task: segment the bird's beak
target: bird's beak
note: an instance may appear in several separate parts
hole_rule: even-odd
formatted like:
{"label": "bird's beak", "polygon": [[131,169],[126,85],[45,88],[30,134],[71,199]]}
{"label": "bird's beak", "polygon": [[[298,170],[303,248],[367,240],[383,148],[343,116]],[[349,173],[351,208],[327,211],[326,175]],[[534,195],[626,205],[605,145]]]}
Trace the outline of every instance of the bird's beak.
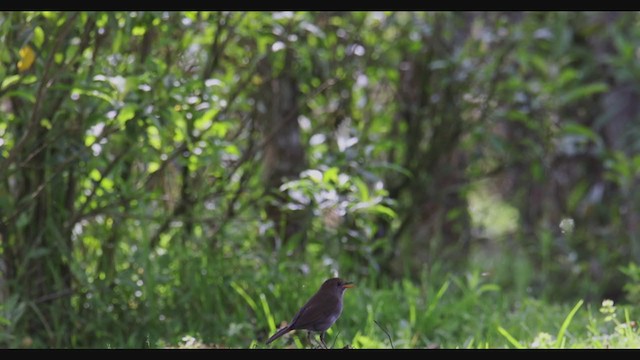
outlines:
{"label": "bird's beak", "polygon": [[345,288],[353,288],[355,285],[351,282],[347,282],[343,284],[342,287]]}

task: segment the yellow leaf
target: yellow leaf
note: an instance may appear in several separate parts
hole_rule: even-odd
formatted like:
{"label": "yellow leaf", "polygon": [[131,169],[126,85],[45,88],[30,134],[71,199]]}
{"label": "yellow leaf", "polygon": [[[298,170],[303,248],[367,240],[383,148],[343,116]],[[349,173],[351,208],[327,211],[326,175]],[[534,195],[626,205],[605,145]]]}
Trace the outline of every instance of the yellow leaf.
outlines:
{"label": "yellow leaf", "polygon": [[259,85],[263,83],[263,78],[258,75],[254,75],[251,80],[254,86],[255,85]]}
{"label": "yellow leaf", "polygon": [[19,55],[21,59],[18,61],[17,66],[19,71],[22,72],[29,70],[33,64],[35,60],[36,55],[34,51],[29,45],[22,47],[19,51]]}

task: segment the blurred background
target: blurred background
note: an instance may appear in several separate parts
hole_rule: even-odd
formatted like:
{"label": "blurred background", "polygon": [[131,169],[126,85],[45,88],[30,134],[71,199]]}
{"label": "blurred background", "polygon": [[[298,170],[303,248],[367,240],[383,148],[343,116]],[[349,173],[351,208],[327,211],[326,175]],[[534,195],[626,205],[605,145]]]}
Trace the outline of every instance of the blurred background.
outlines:
{"label": "blurred background", "polygon": [[[290,318],[326,278],[338,275],[357,284],[345,294],[345,312],[329,333],[329,344],[358,347],[464,347],[515,345],[499,328],[526,341],[564,338],[555,332],[578,300],[585,300],[583,323],[589,325],[603,300],[636,305],[640,299],[640,191],[640,15],[631,12],[1,12],[0,23],[0,345],[4,347],[261,347],[268,335]],[[302,347],[296,336],[273,345]]]}

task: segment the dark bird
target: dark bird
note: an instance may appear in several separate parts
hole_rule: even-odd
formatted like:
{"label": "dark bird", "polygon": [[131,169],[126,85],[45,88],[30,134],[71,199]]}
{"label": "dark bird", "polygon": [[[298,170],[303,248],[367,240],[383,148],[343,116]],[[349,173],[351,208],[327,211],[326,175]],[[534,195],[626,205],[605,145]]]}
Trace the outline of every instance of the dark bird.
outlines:
{"label": "dark bird", "polygon": [[267,345],[285,334],[293,330],[308,330],[310,337],[311,331],[320,332],[320,339],[324,347],[327,348],[324,339],[326,330],[331,327],[341,314],[343,306],[343,295],[345,290],[354,286],[351,282],[347,282],[339,278],[332,278],[325,281],[320,288],[297,313],[289,324],[289,325],[279,330],[266,341]]}

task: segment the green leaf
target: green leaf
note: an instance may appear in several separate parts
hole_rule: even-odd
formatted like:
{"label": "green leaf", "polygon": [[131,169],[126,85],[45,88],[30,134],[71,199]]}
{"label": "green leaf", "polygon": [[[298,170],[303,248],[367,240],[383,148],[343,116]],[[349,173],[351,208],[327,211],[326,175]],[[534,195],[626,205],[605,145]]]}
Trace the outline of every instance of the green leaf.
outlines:
{"label": "green leaf", "polygon": [[31,92],[23,90],[18,89],[7,92],[5,95],[7,98],[12,97],[18,97],[23,99],[30,103],[35,103],[35,95]]}
{"label": "green leaf", "polygon": [[155,148],[155,149],[160,150],[161,148],[161,140],[160,133],[157,127],[153,126],[149,126],[147,129],[147,133],[149,141],[149,144]]}
{"label": "green leaf", "polygon": [[231,124],[227,122],[222,122],[218,121],[220,122],[216,122],[211,126],[210,130],[213,136],[220,138],[224,138],[228,132]]}
{"label": "green leaf", "polygon": [[43,29],[40,26],[36,26],[33,33],[33,41],[34,45],[38,48],[42,48],[41,47],[44,42],[45,36]]}
{"label": "green leaf", "polygon": [[149,174],[153,173],[159,169],[160,168],[160,164],[158,162],[152,161],[150,162],[149,162],[147,167],[147,171]]}
{"label": "green leaf", "polygon": [[3,90],[12,85],[16,83],[20,80],[20,75],[16,75],[9,76],[5,78],[2,82],[0,86],[0,90]]}
{"label": "green leaf", "polygon": [[101,187],[106,190],[109,191],[113,190],[114,186],[114,181],[111,179],[107,177],[106,177],[102,179],[101,183]]}
{"label": "green leaf", "polygon": [[556,347],[559,348],[564,342],[564,335],[566,331],[574,316],[577,312],[584,302],[583,300],[579,300],[578,302],[573,308],[567,316],[562,325],[558,333],[558,335],[556,341]]}
{"label": "green leaf", "polygon": [[142,36],[146,33],[146,29],[147,30],[145,26],[134,26],[132,30],[132,35],[135,36]]}
{"label": "green leaf", "polygon": [[137,109],[137,105],[131,104],[126,104],[120,111],[116,119],[121,125],[123,125],[129,120],[133,118]]}
{"label": "green leaf", "polygon": [[46,118],[43,118],[42,120],[41,118],[40,125],[43,127],[49,130],[52,128],[52,124],[50,120]]}
{"label": "green leaf", "polygon": [[359,191],[359,195],[360,199],[364,202],[369,201],[370,197],[369,191],[367,185],[362,181],[358,179],[355,179],[354,182]]}
{"label": "green leaf", "polygon": [[566,68],[566,69],[562,71],[556,81],[561,86],[569,83],[579,78],[578,71],[572,68]]}
{"label": "green leaf", "polygon": [[[258,307],[256,303],[249,295],[244,289],[244,288],[234,281],[233,280],[230,284],[230,285],[245,301],[253,311],[255,313],[259,312],[258,311]],[[275,323],[269,325],[275,330]]]}
{"label": "green leaf", "polygon": [[478,288],[478,293],[483,294],[481,293],[490,292],[497,292],[501,290],[500,286],[496,284],[484,284]]}
{"label": "green leaf", "polygon": [[22,83],[26,85],[35,83],[37,80],[37,76],[32,74],[30,75],[28,75],[23,78]]}
{"label": "green leaf", "polygon": [[90,173],[89,172],[89,177],[96,182],[101,180],[102,178],[102,176],[99,170],[95,169],[92,169]]}
{"label": "green leaf", "polygon": [[95,90],[88,90],[80,88],[75,88],[72,90],[72,94],[84,95],[85,96],[94,97],[103,100],[109,104],[113,104],[115,101],[115,99],[107,94],[101,91]]}
{"label": "green leaf", "polygon": [[270,310],[266,297],[264,293],[260,293],[259,298],[260,296],[260,300],[265,316],[267,319],[269,326],[272,330],[273,331],[275,331],[276,327],[275,319],[274,318]]}
{"label": "green leaf", "polygon": [[567,200],[567,208],[571,211],[576,211],[577,206],[579,203],[585,196],[589,187],[589,183],[585,181],[579,181],[574,187],[574,188],[570,193]]}
{"label": "green leaf", "polygon": [[594,131],[589,127],[573,122],[567,122],[562,128],[563,132],[569,134],[583,136],[589,139],[596,140],[598,137]]}
{"label": "green leaf", "polygon": [[386,206],[381,204],[377,204],[370,209],[374,212],[375,212],[386,215],[394,219],[397,215],[394,210]]}
{"label": "green leaf", "polygon": [[516,339],[505,329],[500,326],[498,326],[497,331],[503,336],[517,349],[521,349],[526,348],[521,344],[519,343],[517,339]]}
{"label": "green leaf", "polygon": [[584,98],[588,97],[595,94],[606,92],[608,90],[608,86],[605,82],[600,82],[581,86],[566,92],[561,98],[561,103],[570,103],[578,100]]}
{"label": "green leaf", "polygon": [[314,169],[308,169],[310,170],[306,170],[301,173],[301,178],[307,178],[311,179],[314,183],[319,184],[322,182],[323,175],[321,171]]}
{"label": "green leaf", "polygon": [[212,125],[211,123],[216,114],[220,111],[216,107],[215,109],[211,109],[205,112],[202,116],[198,118],[194,121],[193,125],[196,130],[203,131],[210,129],[215,126],[214,132],[222,137],[226,134],[226,124],[223,123],[219,125],[216,124]]}
{"label": "green leaf", "polygon": [[224,147],[224,152],[231,155],[238,156],[240,155],[240,151],[236,145],[232,144]]}
{"label": "green leaf", "polygon": [[95,142],[96,138],[94,135],[89,134],[87,135],[86,135],[84,140],[85,146],[89,147],[90,146]]}
{"label": "green leaf", "polygon": [[444,294],[447,290],[450,284],[450,280],[446,280],[443,284],[439,289],[434,298],[430,301],[427,309],[425,315],[426,318],[429,318],[436,308]]}
{"label": "green leaf", "polygon": [[104,13],[102,15],[101,13],[99,17],[96,21],[96,26],[99,28],[104,27],[108,22],[108,15]]}
{"label": "green leaf", "polygon": [[384,162],[380,163],[372,163],[370,167],[373,169],[377,169],[377,168],[385,170],[389,170],[394,171],[403,175],[409,178],[413,178],[413,174],[407,169],[397,164],[391,163]]}
{"label": "green leaf", "polygon": [[333,183],[337,183],[338,181],[338,177],[339,169],[336,167],[332,167],[325,171],[323,175],[323,179],[324,183],[329,184],[333,182]]}

